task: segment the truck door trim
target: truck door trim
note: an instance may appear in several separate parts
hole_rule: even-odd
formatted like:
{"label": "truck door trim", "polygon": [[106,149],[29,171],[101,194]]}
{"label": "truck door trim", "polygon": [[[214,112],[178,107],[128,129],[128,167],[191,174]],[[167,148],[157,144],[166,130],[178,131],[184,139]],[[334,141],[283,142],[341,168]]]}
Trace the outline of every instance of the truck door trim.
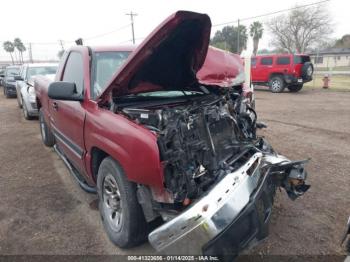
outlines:
{"label": "truck door trim", "polygon": [[66,136],[62,133],[53,125],[52,124],[53,131],[55,138],[62,142],[63,144],[69,148],[71,152],[81,159],[83,158],[84,150],[81,148]]}

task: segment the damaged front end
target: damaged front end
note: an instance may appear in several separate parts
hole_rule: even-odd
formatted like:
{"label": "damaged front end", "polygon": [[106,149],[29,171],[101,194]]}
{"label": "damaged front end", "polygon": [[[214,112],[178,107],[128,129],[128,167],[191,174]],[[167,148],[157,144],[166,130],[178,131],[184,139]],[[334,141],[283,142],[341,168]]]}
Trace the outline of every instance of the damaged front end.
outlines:
{"label": "damaged front end", "polygon": [[289,197],[293,200],[302,195],[309,187],[305,182],[307,175],[304,165],[309,160],[291,161],[275,152],[265,139],[256,135],[256,126],[264,126],[257,123],[257,116],[244,96],[234,89],[216,90],[201,86],[203,94],[192,96],[186,93],[183,100],[179,99],[165,106],[157,103],[147,104],[141,108],[125,107],[118,109],[123,114],[157,134],[161,161],[164,169],[164,185],[172,200],[172,204],[164,205],[157,203],[157,210],[167,222],[149,234],[149,241],[156,250],[173,254],[236,254],[254,239],[258,240],[267,236],[267,228],[276,188],[281,187],[285,189]]}

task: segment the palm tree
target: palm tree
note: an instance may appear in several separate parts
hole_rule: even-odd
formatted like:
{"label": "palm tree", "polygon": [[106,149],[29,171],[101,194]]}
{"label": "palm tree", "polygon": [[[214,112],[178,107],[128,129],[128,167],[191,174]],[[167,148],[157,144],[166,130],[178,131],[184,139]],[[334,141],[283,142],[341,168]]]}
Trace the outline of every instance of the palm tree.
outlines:
{"label": "palm tree", "polygon": [[13,42],[15,48],[17,49],[20,54],[20,59],[23,64],[23,52],[26,51],[26,48],[20,38],[15,38],[14,40],[14,44]]}
{"label": "palm tree", "polygon": [[253,39],[253,54],[256,55],[258,50],[259,40],[262,38],[264,29],[263,30],[263,26],[260,22],[256,21],[250,25],[250,35]]}
{"label": "palm tree", "polygon": [[3,47],[5,51],[10,53],[11,58],[12,62],[13,65],[14,63],[14,62],[12,54],[14,51],[14,45],[13,43],[9,41],[5,41],[3,44]]}

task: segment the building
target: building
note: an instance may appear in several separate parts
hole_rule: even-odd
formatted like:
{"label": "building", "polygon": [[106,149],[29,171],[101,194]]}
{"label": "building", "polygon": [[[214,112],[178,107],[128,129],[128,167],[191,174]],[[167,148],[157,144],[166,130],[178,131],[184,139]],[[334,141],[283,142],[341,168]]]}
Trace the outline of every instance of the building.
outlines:
{"label": "building", "polygon": [[330,69],[338,67],[350,67],[350,48],[329,48],[331,49],[326,49],[318,52],[316,53],[310,53],[310,54],[312,61],[317,68],[326,68]]}

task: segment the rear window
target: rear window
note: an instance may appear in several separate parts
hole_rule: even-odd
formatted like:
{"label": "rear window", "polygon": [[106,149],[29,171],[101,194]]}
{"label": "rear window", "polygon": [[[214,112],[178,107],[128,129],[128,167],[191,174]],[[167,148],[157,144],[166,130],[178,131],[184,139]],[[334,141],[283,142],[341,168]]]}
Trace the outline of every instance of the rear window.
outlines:
{"label": "rear window", "polygon": [[290,57],[278,57],[277,60],[277,65],[289,65],[290,63]]}
{"label": "rear window", "polygon": [[261,61],[261,65],[272,65],[273,64],[273,60],[272,57],[264,57],[266,58],[262,58]]}
{"label": "rear window", "polygon": [[303,64],[307,62],[310,62],[310,57],[308,56],[294,56],[294,64]]}

